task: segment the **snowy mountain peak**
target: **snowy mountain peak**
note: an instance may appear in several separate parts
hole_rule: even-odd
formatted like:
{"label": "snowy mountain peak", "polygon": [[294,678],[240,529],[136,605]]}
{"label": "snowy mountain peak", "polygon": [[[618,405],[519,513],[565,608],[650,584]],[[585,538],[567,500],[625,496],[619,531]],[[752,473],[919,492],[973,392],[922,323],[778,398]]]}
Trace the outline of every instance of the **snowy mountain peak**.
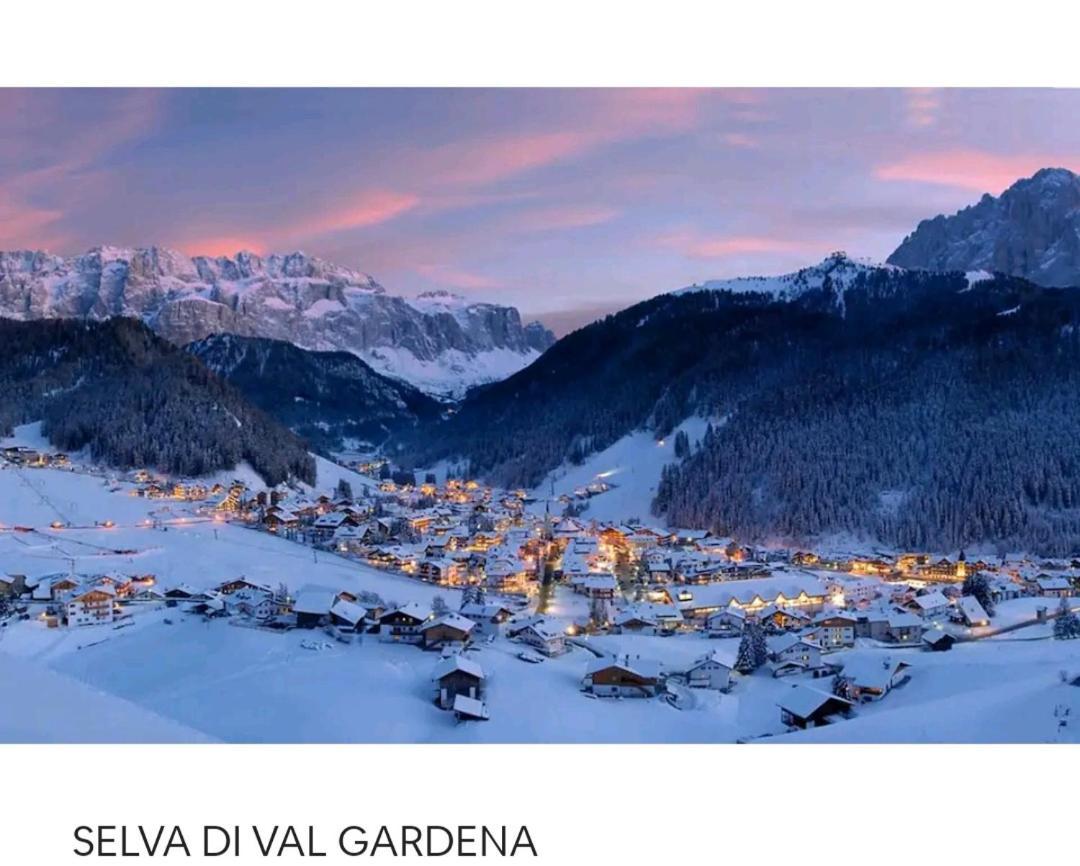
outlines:
{"label": "snowy mountain peak", "polygon": [[940,215],[921,222],[888,259],[890,263],[906,267],[939,270],[983,270],[1023,277],[1046,286],[1080,286],[1080,176],[1065,168],[1042,168],[1030,178],[1020,179],[998,196],[984,195],[979,202],[950,216]]}
{"label": "snowy mountain peak", "polygon": [[471,302],[443,292],[408,300],[390,294],[369,275],[298,251],[264,256],[242,251],[233,256],[191,256],[162,246],[138,248],[99,246],[79,255],[64,258],[41,251],[0,252],[0,316],[14,319],[67,318],[105,319],[116,316],[139,318],[174,344],[183,345],[220,332],[279,339],[313,350],[346,350],[358,355],[382,373],[402,379],[432,393],[460,396],[468,387],[504,377],[528,364],[555,340],[545,328],[523,327],[516,308]]}

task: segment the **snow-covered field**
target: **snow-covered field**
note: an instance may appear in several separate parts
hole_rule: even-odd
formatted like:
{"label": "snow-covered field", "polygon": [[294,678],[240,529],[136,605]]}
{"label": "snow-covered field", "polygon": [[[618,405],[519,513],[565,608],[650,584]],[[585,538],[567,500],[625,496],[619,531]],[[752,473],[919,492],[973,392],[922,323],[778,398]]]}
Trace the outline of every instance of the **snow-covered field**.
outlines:
{"label": "snow-covered field", "polygon": [[[100,479],[58,469],[0,470],[0,534],[0,571],[30,575],[73,570],[84,573],[154,573],[163,586],[186,583],[197,588],[210,588],[230,577],[242,576],[274,586],[285,582],[293,591],[307,585],[376,592],[387,600],[428,602],[439,592],[452,600],[455,593],[330,554],[314,551],[270,534],[194,516],[191,506],[184,503],[143,499],[129,495],[128,485],[115,492]],[[51,529],[54,520],[72,523],[72,528]],[[12,526],[32,527],[33,532],[13,532]],[[111,529],[93,525],[109,520],[116,524]],[[157,520],[162,528],[154,528],[146,523]]]}

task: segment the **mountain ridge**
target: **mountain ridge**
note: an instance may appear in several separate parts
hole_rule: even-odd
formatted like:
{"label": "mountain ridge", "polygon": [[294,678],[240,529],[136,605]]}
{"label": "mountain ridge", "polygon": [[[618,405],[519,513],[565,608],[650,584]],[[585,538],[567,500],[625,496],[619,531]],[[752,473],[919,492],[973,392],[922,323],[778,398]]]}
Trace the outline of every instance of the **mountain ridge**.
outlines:
{"label": "mountain ridge", "polygon": [[239,390],[249,401],[323,451],[377,447],[396,431],[435,419],[442,410],[442,404],[410,385],[378,373],[357,356],[347,352],[318,352],[301,348],[285,341],[216,333],[183,348]]}
{"label": "mountain ridge", "polygon": [[920,222],[887,259],[888,263],[903,267],[936,270],[984,270],[1027,278],[1041,285],[1056,287],[1080,285],[1080,176],[1065,168],[1043,168],[1030,177],[1018,180],[997,197],[986,194],[976,203],[947,216],[941,214]]}
{"label": "mountain ridge", "polygon": [[164,247],[131,248],[100,246],[76,256],[56,256],[40,251],[0,252],[0,316],[13,319],[70,318],[98,320],[118,316],[139,318],[175,345],[185,345],[217,332],[285,340],[312,351],[352,351],[380,372],[411,383],[431,393],[459,397],[471,386],[501,378],[533,361],[555,340],[538,322],[523,325],[516,308],[481,302],[438,303],[429,298],[410,299],[390,294],[368,274],[300,253],[261,255],[242,252],[233,257],[190,256]]}

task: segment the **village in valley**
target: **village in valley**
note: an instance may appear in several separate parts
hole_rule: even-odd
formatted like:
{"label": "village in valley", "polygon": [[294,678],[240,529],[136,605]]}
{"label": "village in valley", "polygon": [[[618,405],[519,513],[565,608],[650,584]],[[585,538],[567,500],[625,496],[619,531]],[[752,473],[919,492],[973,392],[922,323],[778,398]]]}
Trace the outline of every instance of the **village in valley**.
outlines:
{"label": "village in valley", "polygon": [[[1080,591],[1080,561],[979,553],[755,546],[700,530],[666,528],[632,515],[620,521],[590,519],[590,500],[609,495],[613,484],[600,478],[557,496],[544,491],[498,490],[470,478],[402,471],[379,458],[319,463],[319,485],[266,488],[250,470],[207,480],[164,478],[151,471],[115,472],[48,448],[30,425],[0,448],[0,664],[22,689],[73,681],[181,726],[161,735],[120,718],[112,732],[121,739],[202,738],[243,741],[755,741],[800,738],[852,741],[1001,739],[1074,740],[1080,624],[1073,609]],[[101,736],[86,718],[22,720],[43,739],[93,739]]]}

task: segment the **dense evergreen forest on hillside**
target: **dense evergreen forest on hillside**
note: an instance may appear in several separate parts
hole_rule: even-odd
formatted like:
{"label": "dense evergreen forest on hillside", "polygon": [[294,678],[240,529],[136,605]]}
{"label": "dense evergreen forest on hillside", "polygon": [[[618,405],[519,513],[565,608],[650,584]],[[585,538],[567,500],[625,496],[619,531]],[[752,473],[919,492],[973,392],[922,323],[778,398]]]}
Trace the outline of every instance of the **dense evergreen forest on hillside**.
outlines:
{"label": "dense evergreen forest on hillside", "polygon": [[233,388],[190,355],[158,338],[141,322],[120,318],[97,322],[66,320],[15,321],[0,319],[0,431],[8,433],[14,425],[41,420],[45,434],[57,448],[70,451],[87,448],[94,459],[119,467],[151,467],[181,475],[198,475],[229,468],[247,460],[271,485],[293,477],[314,483],[315,465],[302,440],[250,404]]}
{"label": "dense evergreen forest on hillside", "polygon": [[506,484],[533,484],[565,460],[574,461],[635,429],[650,427],[660,436],[695,411],[717,419],[703,443],[692,443],[688,457],[665,472],[654,509],[672,525],[706,527],[745,539],[804,539],[841,532],[903,546],[945,548],[986,541],[1058,554],[1080,550],[1080,291],[1039,288],[1018,278],[997,278],[968,285],[964,275],[871,268],[840,288],[829,284],[783,302],[765,295],[704,291],[654,298],[571,335],[515,377],[471,395],[455,418],[432,431],[419,449],[426,457],[464,455],[475,472]]}
{"label": "dense evergreen forest on hillside", "polygon": [[310,351],[279,340],[223,334],[213,335],[184,347],[238,389],[248,400],[325,452],[367,444],[372,447],[380,445],[392,434],[415,425],[436,420],[443,406],[411,385],[379,374],[354,354],[336,351]]}

